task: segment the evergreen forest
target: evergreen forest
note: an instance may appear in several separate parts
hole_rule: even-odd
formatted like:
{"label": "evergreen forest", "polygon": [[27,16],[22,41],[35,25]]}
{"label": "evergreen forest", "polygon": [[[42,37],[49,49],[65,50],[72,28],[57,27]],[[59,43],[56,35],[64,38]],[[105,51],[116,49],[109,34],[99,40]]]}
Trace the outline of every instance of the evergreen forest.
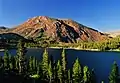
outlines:
{"label": "evergreen forest", "polygon": [[[88,67],[89,66],[84,66],[80,63],[79,58],[76,57],[76,59],[73,63],[73,64],[72,68],[68,68],[67,65],[68,64],[65,52],[65,49],[62,50],[61,57],[58,61],[54,60],[52,55],[50,56],[48,56],[48,52],[46,48],[45,49],[43,53],[42,59],[40,60],[39,60],[34,56],[27,57],[26,54],[27,50],[25,46],[25,43],[21,40],[20,40],[17,46],[17,55],[15,56],[11,56],[6,48],[6,51],[5,49],[4,56],[0,56],[0,83],[97,83],[97,79],[93,68],[91,71]],[[111,71],[108,77],[109,83],[120,83],[120,77],[119,68],[116,62],[113,62],[112,66]],[[104,80],[101,80],[101,83],[104,83]]]}

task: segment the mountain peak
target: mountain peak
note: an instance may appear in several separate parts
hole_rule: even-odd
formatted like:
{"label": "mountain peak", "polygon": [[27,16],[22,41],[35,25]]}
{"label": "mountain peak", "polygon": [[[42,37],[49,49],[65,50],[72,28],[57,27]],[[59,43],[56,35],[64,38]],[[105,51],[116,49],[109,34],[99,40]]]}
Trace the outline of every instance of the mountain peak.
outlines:
{"label": "mountain peak", "polygon": [[21,35],[27,37],[38,37],[41,32],[41,28],[42,29],[44,36],[45,34],[47,38],[51,38],[54,39],[59,42],[71,42],[82,41],[80,40],[85,41],[99,41],[103,40],[107,38],[109,38],[105,36],[105,35],[98,31],[91,28],[90,28],[78,23],[77,22],[70,19],[63,19],[53,18],[46,16],[38,16],[34,17],[30,19],[22,24],[16,27],[11,30],[13,32]]}
{"label": "mountain peak", "polygon": [[6,29],[8,28],[4,26],[0,26],[0,29]]}

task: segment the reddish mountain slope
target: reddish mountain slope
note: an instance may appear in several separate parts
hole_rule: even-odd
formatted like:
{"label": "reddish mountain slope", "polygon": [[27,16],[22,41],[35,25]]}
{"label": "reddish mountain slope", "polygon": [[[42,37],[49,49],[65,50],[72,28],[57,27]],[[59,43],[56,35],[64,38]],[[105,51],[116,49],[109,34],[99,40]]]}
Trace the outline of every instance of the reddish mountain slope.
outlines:
{"label": "reddish mountain slope", "polygon": [[16,33],[21,35],[25,37],[34,37],[34,38],[38,36],[39,34],[40,36],[41,30],[45,36],[56,40],[56,41],[67,42],[74,42],[82,40],[85,41],[99,41],[104,40],[109,37],[107,37],[107,36],[100,32],[98,32],[98,31],[91,28],[87,27],[72,20],[66,19],[56,19],[45,16],[39,16],[32,18],[20,25],[16,27],[11,29],[10,32]]}

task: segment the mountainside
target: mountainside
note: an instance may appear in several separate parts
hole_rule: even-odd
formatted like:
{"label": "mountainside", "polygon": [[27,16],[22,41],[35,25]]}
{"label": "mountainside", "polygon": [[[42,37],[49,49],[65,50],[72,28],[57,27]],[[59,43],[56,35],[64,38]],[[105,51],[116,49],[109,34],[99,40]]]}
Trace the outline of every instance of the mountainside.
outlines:
{"label": "mountainside", "polygon": [[14,40],[18,41],[20,39],[24,39],[22,40],[26,39],[24,37],[14,33],[3,33],[1,34],[0,35],[0,39],[1,39]]}
{"label": "mountainside", "polygon": [[0,29],[4,29],[2,30],[9,29],[7,27],[1,26],[0,25]]}
{"label": "mountainside", "polygon": [[1,26],[0,27],[0,33],[3,33],[9,30],[7,27]]}
{"label": "mountainside", "polygon": [[68,19],[58,19],[52,18],[45,16],[36,16],[38,17],[34,17],[30,19],[22,24],[9,30],[8,32],[16,33],[27,38],[31,37],[34,38],[39,37],[43,37],[43,36],[47,38],[54,39],[59,42],[76,42],[81,40],[86,41],[99,41],[104,40],[109,37],[106,36],[106,35],[91,28],[87,27],[72,20]]}

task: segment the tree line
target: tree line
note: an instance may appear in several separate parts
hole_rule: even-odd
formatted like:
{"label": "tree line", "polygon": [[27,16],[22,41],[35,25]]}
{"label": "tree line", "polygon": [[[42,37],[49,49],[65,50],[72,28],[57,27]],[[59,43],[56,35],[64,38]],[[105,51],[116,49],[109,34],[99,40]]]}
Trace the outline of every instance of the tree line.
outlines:
{"label": "tree line", "polygon": [[97,49],[101,51],[112,50],[116,49],[120,49],[120,37],[116,37],[116,38],[109,39],[102,41],[80,41],[73,43],[58,42],[54,42],[56,41],[54,39],[46,38],[37,38],[33,40],[34,42],[27,43],[25,44],[27,48],[28,46],[30,48],[31,47],[35,48],[33,47],[39,47],[37,48],[42,47],[60,47],[67,48],[71,47],[74,48],[78,48],[78,47],[82,49]]}
{"label": "tree line", "polygon": [[[4,83],[9,83],[7,82],[16,83],[52,83],[97,83],[97,81],[94,70],[91,70],[87,67],[89,66],[83,66],[80,62],[78,58],[74,61],[72,68],[68,68],[67,64],[68,64],[64,48],[61,54],[61,59],[60,59],[57,61],[53,59],[53,56],[48,56],[48,52],[47,49],[44,50],[43,55],[41,60],[39,60],[33,56],[27,57],[26,54],[27,50],[23,41],[21,40],[20,40],[17,46],[17,55],[15,56],[11,56],[6,48],[6,51],[5,49],[4,56],[0,56],[0,81],[2,81]],[[109,78],[109,83],[118,83],[120,82],[119,75],[119,71],[118,66],[116,62],[114,62],[113,65],[111,72],[108,78]],[[104,83],[104,81],[101,81],[101,83]]]}

